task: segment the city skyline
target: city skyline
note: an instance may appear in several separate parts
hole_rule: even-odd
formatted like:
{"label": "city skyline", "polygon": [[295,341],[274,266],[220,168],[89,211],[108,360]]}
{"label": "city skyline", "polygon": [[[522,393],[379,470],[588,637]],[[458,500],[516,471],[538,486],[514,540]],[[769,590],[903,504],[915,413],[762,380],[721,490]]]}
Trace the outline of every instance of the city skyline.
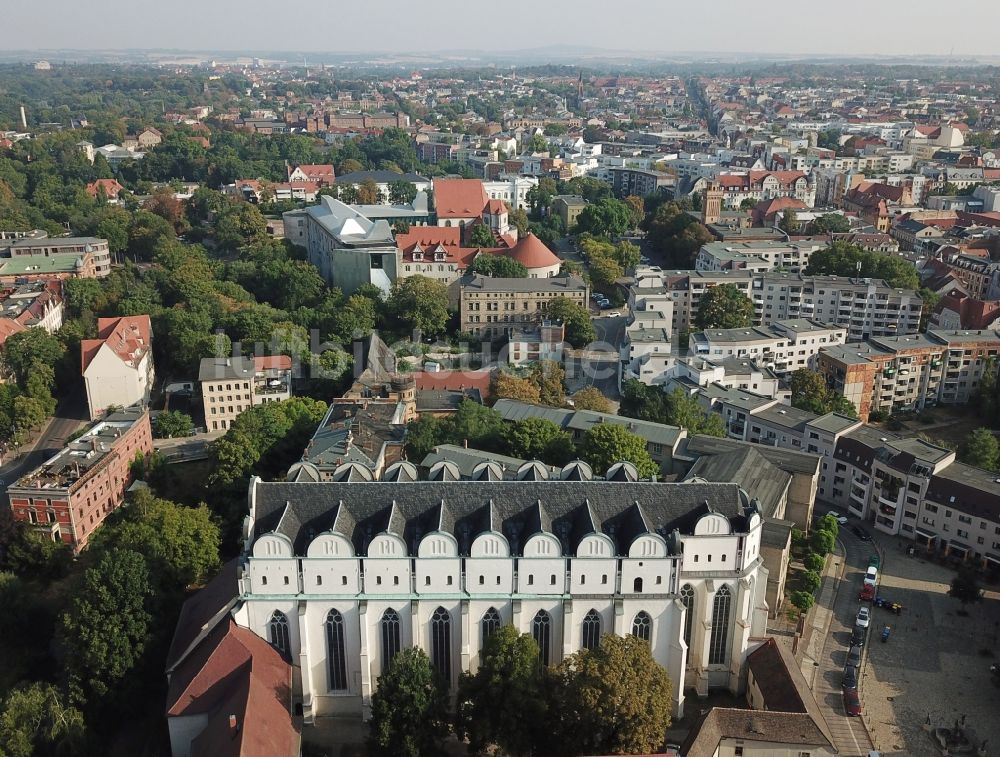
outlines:
{"label": "city skyline", "polygon": [[[276,10],[261,0],[246,0],[236,9],[233,3],[197,4],[181,0],[178,14],[165,14],[152,4],[107,0],[102,4],[102,18],[127,16],[137,20],[127,38],[112,24],[97,24],[89,6],[64,0],[14,6],[5,11],[6,50],[147,50],[151,49],[231,51],[299,50],[313,54],[476,52],[488,54],[553,47],[614,52],[633,52],[638,56],[702,53],[841,56],[876,55],[949,56],[954,41],[925,19],[939,7],[927,0],[873,4],[859,0],[847,0],[827,12],[850,23],[850,33],[817,34],[827,15],[788,0],[773,0],[766,13],[749,12],[745,4],[724,0],[708,5],[677,6],[629,0],[616,4],[617,26],[601,21],[606,8],[593,0],[553,0],[540,7],[525,0],[513,0],[505,9],[489,16],[489,24],[472,24],[473,33],[461,30],[466,8],[452,0],[426,0],[419,8],[396,0],[376,0],[362,5],[310,7],[310,24],[287,24],[288,35],[276,37],[273,24],[265,22]],[[971,14],[983,30],[1000,24],[1000,7],[971,0],[954,0],[948,15]],[[997,54],[987,35],[977,38],[962,37],[961,57]],[[142,18],[156,22],[142,26]]]}

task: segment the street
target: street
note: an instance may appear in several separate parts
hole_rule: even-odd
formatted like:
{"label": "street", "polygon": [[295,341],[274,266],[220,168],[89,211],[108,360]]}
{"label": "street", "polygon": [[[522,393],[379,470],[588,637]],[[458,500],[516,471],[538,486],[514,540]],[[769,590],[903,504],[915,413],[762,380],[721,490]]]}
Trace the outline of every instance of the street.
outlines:
{"label": "street", "polygon": [[[835,582],[830,623],[818,662],[819,667],[813,680],[813,691],[829,725],[840,755],[860,755],[867,757],[872,744],[861,718],[845,716],[841,683],[856,614],[860,604],[858,597],[864,571],[874,550],[872,544],[862,542],[845,526],[841,526],[838,537],[845,550],[843,570],[839,580]],[[865,705],[865,678],[863,675],[858,687],[862,702]],[[821,595],[815,611],[820,611],[825,597]],[[830,559],[841,559],[835,555]]]}
{"label": "street", "polygon": [[34,444],[22,446],[20,457],[12,458],[0,468],[0,478],[4,501],[8,503],[6,492],[8,486],[58,452],[65,444],[68,438],[88,420],[86,402],[83,396],[79,395],[60,404],[55,414]]}

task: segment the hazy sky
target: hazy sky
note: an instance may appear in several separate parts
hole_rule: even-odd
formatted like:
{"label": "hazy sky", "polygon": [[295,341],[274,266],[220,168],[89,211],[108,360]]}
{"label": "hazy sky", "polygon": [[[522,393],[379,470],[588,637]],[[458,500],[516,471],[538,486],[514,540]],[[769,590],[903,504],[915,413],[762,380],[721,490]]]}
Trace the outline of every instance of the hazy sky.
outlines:
{"label": "hazy sky", "polygon": [[0,47],[11,49],[88,49],[173,48],[191,50],[292,50],[342,52],[375,51],[404,52],[464,49],[512,50],[560,44],[659,52],[710,51],[846,54],[927,54],[931,55],[998,54],[996,33],[1000,26],[1000,0],[784,0],[503,0],[496,2],[442,0],[172,0],[2,0]]}

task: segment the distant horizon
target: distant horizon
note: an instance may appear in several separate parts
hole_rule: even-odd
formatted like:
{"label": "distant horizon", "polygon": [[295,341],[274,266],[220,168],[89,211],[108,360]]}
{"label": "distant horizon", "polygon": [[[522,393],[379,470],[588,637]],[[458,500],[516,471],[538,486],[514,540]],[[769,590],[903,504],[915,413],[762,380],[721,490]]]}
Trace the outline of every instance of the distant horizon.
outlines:
{"label": "distant horizon", "polygon": [[[754,13],[740,0],[717,0],[713,4],[679,5],[642,0],[619,0],[612,11],[594,0],[547,0],[539,5],[528,0],[512,0],[483,21],[469,17],[467,6],[454,0],[424,0],[419,8],[401,0],[369,0],[362,5],[331,4],[282,12],[282,24],[274,23],[276,8],[264,0],[200,2],[177,0],[168,14],[148,0],[103,0],[99,15],[75,0],[41,0],[5,9],[5,53],[91,52],[268,53],[296,51],[306,55],[406,57],[466,53],[487,57],[557,48],[630,55],[639,58],[695,55],[862,58],[874,57],[995,58],[1000,55],[990,34],[960,37],[944,34],[940,25],[927,22],[941,7],[931,0],[889,1],[845,0],[835,7],[811,8],[796,0],[771,0],[766,13]],[[1000,4],[973,0],[951,0],[947,17],[967,22],[977,29],[1000,28]],[[131,46],[121,47],[123,26],[128,28]]]}

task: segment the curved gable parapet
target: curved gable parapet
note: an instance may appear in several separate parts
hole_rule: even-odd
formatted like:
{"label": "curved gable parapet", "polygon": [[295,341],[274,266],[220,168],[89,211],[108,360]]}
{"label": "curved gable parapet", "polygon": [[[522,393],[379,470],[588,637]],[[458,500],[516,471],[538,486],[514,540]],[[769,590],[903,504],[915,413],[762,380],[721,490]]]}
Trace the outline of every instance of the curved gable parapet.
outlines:
{"label": "curved gable parapet", "polygon": [[422,558],[447,557],[458,557],[458,547],[457,542],[452,535],[441,531],[435,531],[426,535],[420,540],[417,551],[417,557]]}
{"label": "curved gable parapet", "polygon": [[306,556],[312,558],[338,558],[355,556],[353,545],[348,538],[341,534],[329,532],[317,534],[307,547]]}
{"label": "curved gable parapet", "polygon": [[647,533],[648,534],[641,534],[634,539],[629,547],[629,558],[643,558],[666,557],[668,552],[666,541],[660,535]]}
{"label": "curved gable parapet", "polygon": [[715,513],[709,513],[700,517],[695,525],[694,530],[694,535],[698,536],[707,535],[728,535],[732,533],[730,522],[725,516]]}
{"label": "curved gable parapet", "polygon": [[506,558],[510,557],[510,550],[509,543],[505,537],[501,534],[496,532],[486,532],[478,535],[474,540],[470,549],[470,557],[477,558]]}
{"label": "curved gable parapet", "polygon": [[375,536],[368,545],[366,556],[370,558],[377,558],[381,557],[390,558],[403,558],[408,556],[408,554],[405,543],[400,536],[387,532],[383,532]]}
{"label": "curved gable parapet", "polygon": [[576,549],[576,557],[581,558],[590,558],[611,557],[615,557],[615,547],[613,542],[610,537],[602,533],[592,533],[583,537],[579,542]]}
{"label": "curved gable parapet", "polygon": [[526,541],[523,551],[523,557],[563,557],[563,552],[562,547],[559,541],[553,534],[546,532],[536,532]]}
{"label": "curved gable parapet", "polygon": [[269,533],[263,535],[254,543],[252,552],[254,557],[259,558],[273,558],[294,557],[294,550],[291,541],[284,535],[277,533]]}

